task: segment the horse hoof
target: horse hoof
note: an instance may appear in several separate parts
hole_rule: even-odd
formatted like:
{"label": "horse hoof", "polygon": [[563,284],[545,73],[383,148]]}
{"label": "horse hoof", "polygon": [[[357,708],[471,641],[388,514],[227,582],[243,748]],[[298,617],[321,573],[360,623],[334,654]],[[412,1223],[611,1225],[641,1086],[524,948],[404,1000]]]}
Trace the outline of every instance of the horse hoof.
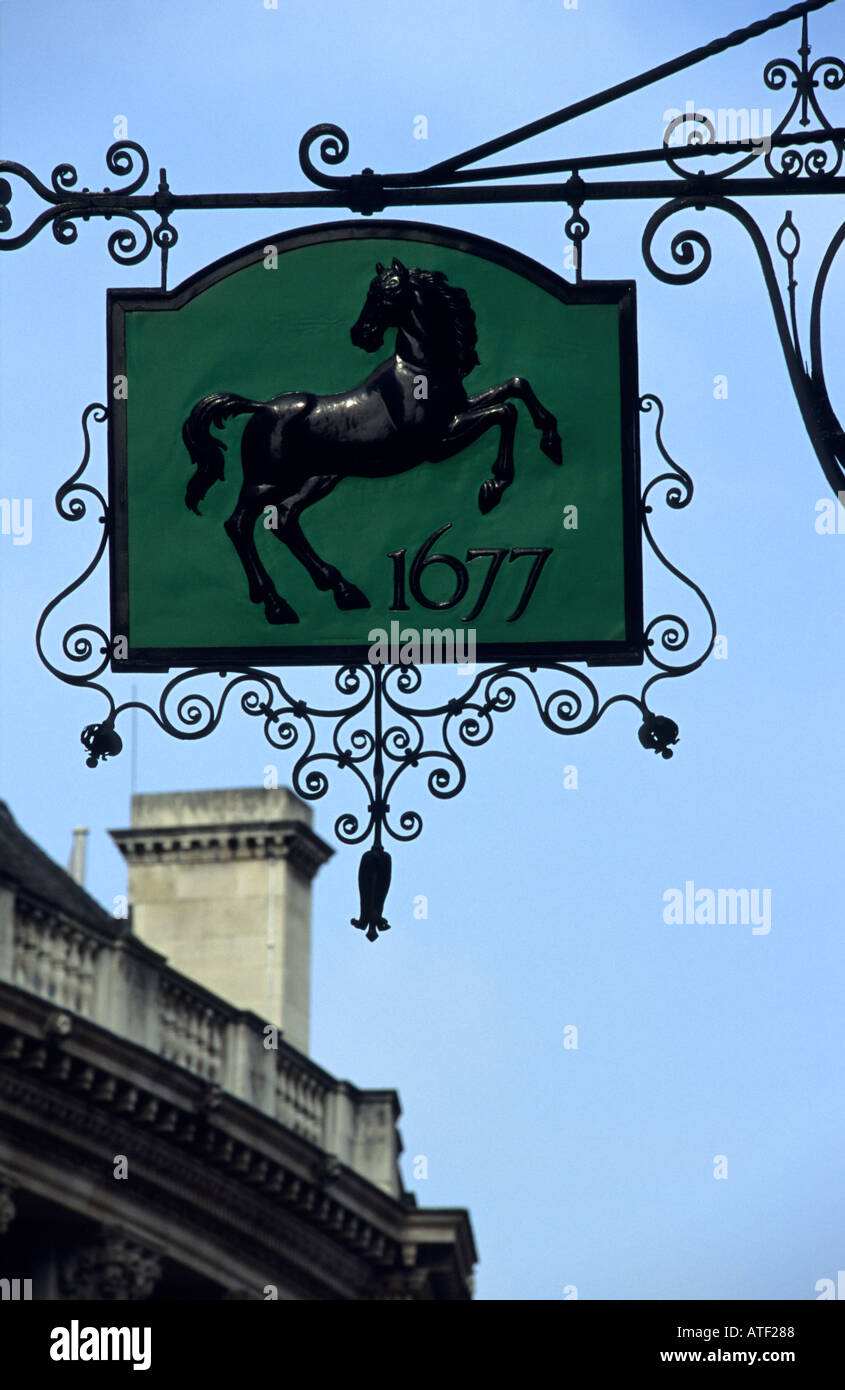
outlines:
{"label": "horse hoof", "polygon": [[277,625],[300,622],[298,616],[289,604],[281,598],[265,601],[265,615],[268,622],[272,624]]}
{"label": "horse hoof", "polygon": [[480,487],[478,496],[479,508],[482,514],[486,514],[499,503],[505,485],[495,480],[485,480]]}
{"label": "horse hoof", "polygon": [[544,433],[541,442],[541,450],[550,458],[552,462],[558,465],[562,465],[563,461],[562,448],[562,443],[558,431],[554,429]]}
{"label": "horse hoof", "polygon": [[370,608],[370,604],[365,594],[352,584],[344,582],[334,589],[334,596],[338,608],[343,611],[347,611]]}

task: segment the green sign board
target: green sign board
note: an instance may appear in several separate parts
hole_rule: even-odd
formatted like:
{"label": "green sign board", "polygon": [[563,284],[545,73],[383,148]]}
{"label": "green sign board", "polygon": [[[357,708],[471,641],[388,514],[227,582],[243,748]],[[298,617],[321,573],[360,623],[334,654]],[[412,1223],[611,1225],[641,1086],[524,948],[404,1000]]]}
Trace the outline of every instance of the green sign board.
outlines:
{"label": "green sign board", "polygon": [[358,221],[323,225],[263,240],[208,267],[174,290],[109,291],[110,483],[112,630],[116,669],[393,660],[399,644],[406,660],[469,658],[526,662],[545,658],[633,663],[643,659],[635,302],[633,283],[570,283],[511,249],[466,233],[408,222]]}

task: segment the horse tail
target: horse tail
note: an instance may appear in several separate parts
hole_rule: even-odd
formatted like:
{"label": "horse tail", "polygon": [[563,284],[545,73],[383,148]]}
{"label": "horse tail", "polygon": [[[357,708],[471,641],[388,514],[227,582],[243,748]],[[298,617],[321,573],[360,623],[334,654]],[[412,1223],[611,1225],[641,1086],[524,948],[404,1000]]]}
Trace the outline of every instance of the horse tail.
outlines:
{"label": "horse tail", "polygon": [[182,438],[196,469],[187,486],[185,500],[188,508],[199,514],[198,505],[213,484],[224,479],[224,452],[227,445],[210,434],[211,425],[222,428],[225,420],[231,416],[257,410],[263,404],[233,393],[211,393],[197,402],[182,427]]}

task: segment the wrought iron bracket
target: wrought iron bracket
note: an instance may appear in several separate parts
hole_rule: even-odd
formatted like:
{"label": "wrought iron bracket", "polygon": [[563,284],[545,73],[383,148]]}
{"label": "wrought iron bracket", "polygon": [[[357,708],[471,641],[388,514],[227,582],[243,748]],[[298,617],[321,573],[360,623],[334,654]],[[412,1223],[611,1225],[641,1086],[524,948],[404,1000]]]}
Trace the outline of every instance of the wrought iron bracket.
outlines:
{"label": "wrought iron bracket", "polygon": [[[663,202],[644,229],[643,252],[649,271],[668,284],[688,284],[705,272],[712,258],[710,243],[699,231],[675,236],[670,251],[682,273],[659,270],[651,249],[655,231],[675,210],[717,207],[732,214],[748,231],[760,260],[790,378],[802,418],[828,483],[836,494],[845,488],[845,447],[843,428],[829,397],[821,359],[821,303],[831,265],[845,237],[845,221],[834,235],[816,277],[809,322],[810,368],[803,364],[798,337],[793,268],[799,235],[789,211],[778,234],[778,249],[788,264],[789,325],[763,234],[751,215],[733,200],[773,197],[789,199],[845,193],[845,127],[831,125],[818,100],[819,88],[838,93],[845,85],[845,62],[827,55],[810,62],[808,15],[836,0],[804,0],[634,77],[419,171],[379,174],[367,167],[358,175],[331,172],[349,157],[349,139],[342,127],[326,122],[308,129],[299,146],[299,164],[317,191],[179,195],[171,190],[163,167],[156,193],[143,193],[151,163],[142,146],[131,140],[116,141],[105,154],[108,172],[128,181],[116,189],[77,189],[78,171],[68,162],[55,166],[48,186],[29,169],[14,161],[0,160],[0,251],[25,247],[49,224],[58,242],[68,246],[78,238],[78,222],[99,218],[129,223],[110,233],[107,250],[124,267],[141,263],[156,245],[161,256],[161,284],[166,288],[168,255],[178,236],[170,215],[183,210],[346,208],[365,216],[393,207],[546,202],[571,208],[565,231],[572,244],[576,281],[583,279],[583,246],[591,227],[582,210],[586,203],[638,199]],[[782,93],[791,85],[793,96],[774,131],[762,137],[718,142],[712,121],[694,112],[669,123],[660,148],[473,168],[483,160],[622,99],[661,80],[799,18],[802,26],[798,60],[779,58],[767,63],[762,76],[768,90]],[[20,179],[46,206],[23,231],[11,235],[12,175]],[[674,176],[587,182],[585,172],[662,164]],[[702,165],[728,156],[734,161],[708,173]],[[787,254],[782,243],[787,229],[795,235],[795,249]],[[567,174],[565,182],[514,182]],[[688,137],[682,149],[669,144],[676,130]],[[311,158],[317,144],[322,168]],[[755,175],[738,177],[754,165]]]}
{"label": "wrought iron bracket", "polygon": [[[567,210],[566,233],[573,245],[575,278],[582,281],[584,244],[590,233],[585,206],[632,199],[659,203],[643,230],[642,251],[648,271],[664,284],[688,285],[706,273],[713,256],[710,240],[698,229],[677,231],[670,242],[668,268],[655,255],[656,234],[679,213],[723,211],[744,226],[758,258],[798,408],[828,483],[836,494],[845,488],[845,433],[828,394],[821,349],[822,304],[833,263],[845,238],[845,220],[834,233],[813,282],[805,359],[799,329],[795,266],[801,239],[790,209],[776,234],[776,252],[785,264],[785,287],[780,286],[773,253],[744,201],[775,197],[793,206],[793,199],[845,194],[845,127],[829,122],[818,95],[843,91],[845,64],[838,56],[811,57],[807,16],[836,0],[804,0],[639,75],[414,173],[340,172],[349,154],[349,138],[341,127],[326,122],[307,131],[299,145],[300,168],[314,187],[289,192],[181,194],[171,191],[163,168],[155,192],[144,191],[151,164],[142,146],[126,139],[106,151],[107,170],[122,181],[119,189],[79,189],[76,168],[59,163],[46,184],[22,164],[0,160],[0,251],[25,247],[48,225],[63,246],[78,239],[78,223],[98,218],[123,224],[108,237],[108,252],[117,263],[133,267],[159,248],[162,287],[166,289],[168,255],[178,236],[171,218],[185,210],[346,208],[365,217],[389,207],[548,203]],[[660,488],[670,511],[688,507],[694,493],[691,478],[667,453],[662,438],[663,405],[649,394],[639,401],[642,412],[655,411],[655,444],[665,468],[647,484],[641,500],[643,529],[652,555],[699,599],[710,636],[693,657],[690,626],[684,618],[661,613],[646,628],[646,659],[654,668],[639,691],[602,698],[589,675],[563,662],[494,665],[478,672],[457,697],[434,705],[423,704],[424,672],[418,667],[343,666],[334,675],[336,698],[324,709],[297,698],[279,674],[251,667],[218,672],[225,685],[213,696],[190,687],[215,672],[195,667],[168,681],[155,708],[133,699],[118,704],[100,679],[113,660],[112,640],[97,624],[73,624],[60,640],[63,667],[47,658],[43,645],[46,624],[61,602],[85,582],[102,559],[110,533],[109,508],[101,491],[83,478],[90,456],[89,422],[107,419],[107,407],[90,404],[83,413],[84,459],[55,497],[60,516],[73,523],[87,515],[86,493],[100,505],[102,530],[91,564],[44,609],[36,640],[43,661],[64,682],[98,691],[105,701],[105,714],[82,733],[90,767],[121,751],[117,721],[129,708],[143,709],[163,731],[182,739],[201,739],[218,727],[229,699],[236,695],[244,712],[261,720],[269,745],[294,756],[292,784],[310,802],[327,794],[331,769],[354,777],[362,805],[339,816],[334,829],[342,843],[371,846],[364,851],[359,876],[361,907],[353,921],[372,941],[389,926],[383,911],[392,865],[384,842],[413,840],[423,827],[417,809],[397,809],[410,770],[427,771],[427,790],[441,801],[456,796],[467,781],[463,752],[488,742],[497,718],[510,712],[524,693],[549,731],[566,736],[591,729],[614,704],[629,703],[638,711],[640,743],[668,759],[678,739],[678,725],[651,704],[655,684],[694,671],[709,657],[717,634],[713,612],[701,589],[666,558],[652,533],[653,497]],[[778,125],[763,138],[719,140],[712,120],[692,112],[670,123],[658,148],[503,164],[480,163],[794,20],[802,21],[798,59],[774,59],[762,71],[766,89],[789,97]],[[44,206],[23,231],[12,231],[13,180],[19,180]],[[680,147],[670,143],[677,132],[687,138]]]}
{"label": "wrought iron bracket", "polygon": [[662,486],[666,505],[674,511],[687,507],[694,496],[692,478],[671,458],[662,439],[663,403],[652,394],[640,397],[640,411],[655,415],[655,444],[664,468],[646,485],[641,498],[641,523],[652,555],[700,600],[708,633],[697,655],[691,655],[691,627],[685,618],[665,613],[651,619],[645,630],[646,658],[654,669],[638,692],[601,697],[591,677],[573,665],[545,660],[525,667],[505,662],[478,671],[460,695],[435,705],[422,704],[424,669],[414,666],[347,665],[334,672],[334,687],[340,700],[320,709],[297,697],[278,673],[251,667],[217,673],[226,684],[214,696],[191,687],[198,679],[214,677],[215,669],[196,667],[180,673],[164,686],[156,709],[135,698],[118,703],[101,679],[115,655],[113,639],[96,623],[74,623],[59,641],[63,665],[49,659],[43,643],[48,620],[65,599],[87,581],[103,558],[111,531],[109,506],[101,490],[83,478],[91,457],[90,421],[102,423],[109,417],[106,405],[88,404],[82,416],[84,447],[80,465],[56,493],[59,516],[74,524],[89,514],[85,494],[99,505],[101,532],[92,559],[79,576],[47,605],[39,621],[35,640],[41,660],[59,680],[100,693],[106,704],[104,716],[81,731],[89,768],[120,753],[123,744],[116,723],[128,710],[141,709],[164,731],[185,741],[204,738],[219,726],[228,700],[237,696],[244,712],[261,720],[266,740],[274,750],[295,755],[290,784],[307,802],[321,799],[331,786],[327,769],[353,774],[363,809],[345,811],[335,822],[335,834],[347,846],[372,842],[362,857],[359,873],[360,910],[352,922],[373,940],[390,926],[383,912],[392,865],[384,840],[409,841],[419,836],[424,820],[416,809],[397,810],[401,779],[412,769],[427,771],[427,790],[439,800],[452,799],[468,779],[462,752],[489,742],[496,718],[513,710],[522,691],[533,703],[542,724],[554,734],[571,735],[592,729],[612,706],[627,702],[639,712],[638,736],[643,747],[670,759],[680,734],[676,722],[652,708],[651,693],[657,683],[693,672],[709,657],[716,637],[715,616],[703,590],[667,559],[652,533],[653,497]]}

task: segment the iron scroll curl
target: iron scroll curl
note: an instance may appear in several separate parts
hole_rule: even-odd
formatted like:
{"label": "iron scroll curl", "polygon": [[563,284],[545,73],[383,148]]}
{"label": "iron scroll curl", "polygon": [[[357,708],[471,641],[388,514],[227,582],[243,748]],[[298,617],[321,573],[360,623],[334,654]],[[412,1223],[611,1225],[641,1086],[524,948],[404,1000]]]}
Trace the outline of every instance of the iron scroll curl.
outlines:
{"label": "iron scroll curl", "polygon": [[798,329],[796,310],[794,264],[800,248],[800,238],[790,210],[786,212],[776,235],[777,250],[787,265],[788,314],[766,238],[753,216],[744,206],[720,193],[673,199],[652,214],[643,232],[642,255],[649,272],[665,284],[688,285],[703,277],[712,262],[712,246],[707,236],[698,229],[685,228],[674,235],[670,244],[671,258],[684,269],[673,270],[659,264],[654,255],[655,236],[666,221],[682,211],[716,209],[734,218],[746,231],[757,255],[794,394],[811,442],[831,489],[837,494],[845,487],[845,432],[828,394],[822,358],[821,325],[824,292],[831,267],[845,237],[845,223],[841,223],[830,243],[816,275],[812,297],[809,328],[810,368],[805,366]]}
{"label": "iron scroll curl", "polygon": [[310,152],[316,141],[320,139],[320,156],[327,164],[336,165],[346,160],[349,152],[349,139],[347,133],[340,127],[331,123],[320,123],[310,128],[302,137],[299,147],[299,160],[301,169],[312,182],[326,189],[341,187],[346,183],[348,176],[343,175],[339,176],[327,174],[313,163]]}

